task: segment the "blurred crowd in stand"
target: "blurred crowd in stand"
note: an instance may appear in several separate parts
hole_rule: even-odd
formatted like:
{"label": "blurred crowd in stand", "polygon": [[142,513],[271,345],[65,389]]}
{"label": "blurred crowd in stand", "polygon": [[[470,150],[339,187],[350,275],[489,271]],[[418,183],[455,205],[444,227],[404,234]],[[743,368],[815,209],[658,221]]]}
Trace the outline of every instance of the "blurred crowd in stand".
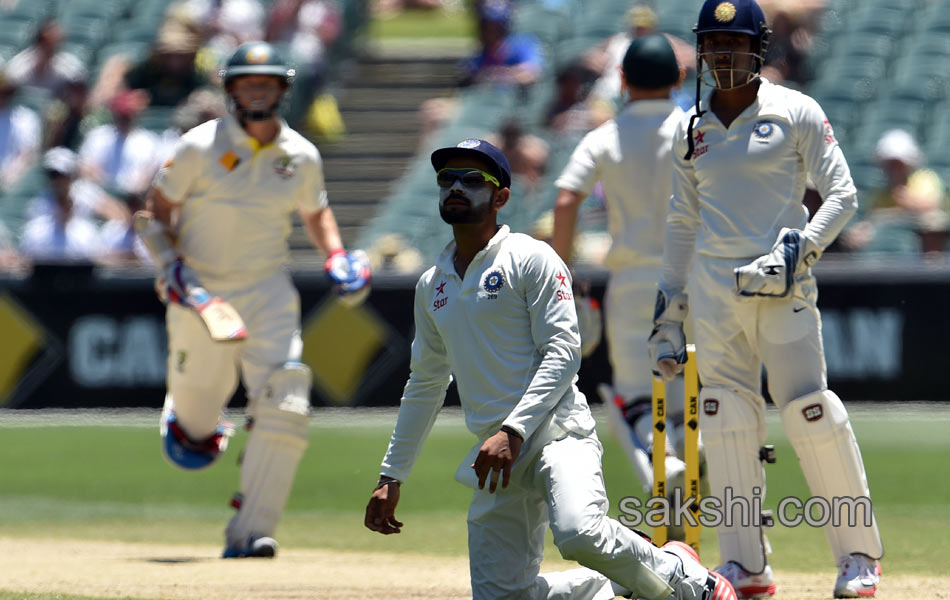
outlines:
{"label": "blurred crowd in stand", "polygon": [[[496,131],[486,131],[482,136],[505,150],[511,161],[516,199],[521,207],[554,206],[553,171],[561,167],[550,162],[558,148],[571,148],[584,134],[616,115],[625,100],[620,97],[619,65],[632,39],[661,30],[655,3],[647,0],[633,0],[620,30],[565,61],[557,41],[546,44],[517,27],[518,0],[476,0],[469,5],[477,35],[477,51],[459,65],[458,95],[427,100],[420,108],[421,150],[459,115],[469,85],[491,90],[515,87],[525,99],[540,87],[548,95],[541,121],[535,125],[522,118],[506,119]],[[878,142],[872,157],[884,176],[881,189],[859,189],[860,214],[829,251],[857,256],[904,256],[948,250],[948,192],[939,175],[924,166],[924,156],[910,132],[896,130],[885,133]],[[825,0],[759,0],[773,28],[763,73],[768,80],[806,91],[814,76],[812,54],[826,6]],[[604,228],[605,202],[599,186],[582,207],[576,260],[595,264],[601,261],[609,243]],[[687,76],[674,94],[673,100],[687,111],[695,104],[695,38],[667,35]],[[437,10],[446,3],[435,0],[387,0],[376,5],[381,13],[411,7]],[[531,224],[522,224],[522,230],[543,237],[552,219],[550,211],[543,211]],[[408,255],[418,254],[407,243],[398,244],[390,234],[383,241],[389,256],[397,256],[399,247]],[[811,186],[801,201],[813,215],[822,200]],[[552,0],[541,3],[553,9],[566,3]],[[545,76],[553,80],[553,85],[545,86]],[[857,159],[844,148],[852,163]]]}
{"label": "blurred crowd in stand", "polygon": [[[124,39],[121,32],[100,31],[89,45],[100,49],[94,61],[77,50],[59,20],[77,21],[70,3],[50,3],[59,9],[37,21],[17,21],[20,27],[35,29],[25,46],[4,54],[0,39],[0,270],[24,270],[33,262],[88,260],[110,264],[138,263],[149,260],[131,230],[131,213],[143,206],[144,196],[158,167],[169,157],[180,135],[198,124],[226,113],[227,102],[219,83],[219,66],[240,43],[263,38],[285,48],[297,68],[294,92],[285,113],[293,126],[314,137],[334,133],[319,130],[327,110],[337,111],[335,101],[325,91],[328,53],[341,34],[344,14],[336,0],[184,0],[171,2],[146,35],[151,41],[144,52],[134,52],[135,43],[107,54],[104,49],[122,44],[105,44],[102,39]],[[7,0],[0,4],[0,22],[8,15],[27,13],[32,0]]]}
{"label": "blurred crowd in stand", "polygon": [[[74,54],[56,14],[37,22],[26,46],[5,57],[0,46],[0,269],[22,269],[32,261],[86,259],[117,264],[146,260],[130,230],[130,215],[142,205],[151,177],[171,152],[183,131],[227,111],[217,72],[222,61],[239,43],[262,38],[284,46],[295,63],[298,78],[286,113],[293,126],[315,137],[338,135],[339,131],[320,130],[337,107],[325,89],[328,54],[343,30],[343,10],[335,0],[183,0],[170,2],[145,53],[117,51],[90,61]],[[464,19],[471,15],[477,49],[458,65],[458,95],[427,100],[419,109],[421,149],[459,114],[462,95],[474,89],[514,89],[525,102],[541,97],[542,111],[537,119],[510,118],[482,136],[503,148],[510,158],[519,202],[512,206],[534,215],[523,231],[545,231],[555,191],[551,183],[560,165],[551,163],[586,133],[616,115],[624,102],[619,93],[619,62],[632,39],[661,29],[654,1],[633,0],[617,32],[564,58],[557,39],[543,41],[515,26],[519,0],[373,0],[373,14],[384,18],[405,9],[448,10]],[[913,134],[896,128],[882,135],[872,155],[885,183],[877,190],[861,190],[859,215],[829,251],[862,256],[909,255],[947,250],[950,221],[947,188],[938,173],[926,167],[924,154]],[[825,7],[824,0],[761,0],[773,30],[762,76],[808,91],[816,36]],[[603,192],[597,188],[582,208],[577,260],[597,263],[605,251]],[[686,109],[693,105],[696,52],[693,38],[669,36],[686,75],[673,100]],[[418,263],[418,252],[388,235],[374,251],[407,270]],[[564,10],[571,0],[546,0],[536,3],[551,11]],[[8,0],[0,5],[0,17],[24,3],[34,0]],[[803,201],[813,214],[820,200],[811,188]]]}

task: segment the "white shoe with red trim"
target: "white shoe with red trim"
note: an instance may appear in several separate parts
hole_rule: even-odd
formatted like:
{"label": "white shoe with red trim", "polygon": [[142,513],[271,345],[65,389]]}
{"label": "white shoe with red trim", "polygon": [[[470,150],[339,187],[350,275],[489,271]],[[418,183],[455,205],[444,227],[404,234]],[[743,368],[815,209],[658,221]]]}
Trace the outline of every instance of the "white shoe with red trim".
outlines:
{"label": "white shoe with red trim", "polygon": [[736,592],[728,579],[714,571],[708,570],[702,566],[695,550],[685,543],[677,541],[670,541],[660,549],[675,555],[681,559],[685,576],[675,587],[673,597],[677,600],[737,600]]}
{"label": "white shoe with red trim", "polygon": [[719,566],[714,569],[731,582],[739,599],[769,598],[775,594],[776,588],[771,567],[767,564],[761,574],[750,574],[740,565],[732,560]]}
{"label": "white shoe with red trim", "polygon": [[866,598],[875,596],[881,576],[882,570],[879,562],[870,558],[866,555],[854,553],[843,558],[838,562],[839,572],[834,589],[834,598]]}

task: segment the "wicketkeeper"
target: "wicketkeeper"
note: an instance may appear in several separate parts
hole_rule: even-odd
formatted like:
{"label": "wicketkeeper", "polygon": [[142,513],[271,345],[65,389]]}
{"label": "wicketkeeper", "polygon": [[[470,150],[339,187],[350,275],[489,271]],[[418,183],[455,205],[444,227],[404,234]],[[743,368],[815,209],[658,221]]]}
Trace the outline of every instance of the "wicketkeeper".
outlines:
{"label": "wicketkeeper", "polygon": [[[727,491],[750,500],[766,491],[759,450],[766,437],[761,378],[764,363],[771,397],[780,411],[785,433],[796,452],[812,495],[827,498],[870,498],[861,455],[843,403],[827,385],[816,284],[811,268],[857,210],[856,193],[845,157],[820,106],[808,96],[759,77],[770,34],[763,12],[754,0],[707,0],[701,8],[697,27],[697,101],[690,117],[682,121],[675,135],[673,194],[667,221],[663,264],[650,347],[657,370],[668,379],[681,369],[686,357],[683,323],[689,310],[692,314],[700,383],[701,425],[712,495],[724,500]],[[828,524],[825,529],[837,566],[835,597],[873,596],[878,585],[883,549],[875,520],[862,512],[856,526]],[[766,555],[768,546],[761,528],[737,519],[717,528],[723,563],[718,569],[732,581],[740,597],[769,596],[776,590]],[[811,176],[824,202],[812,216],[802,203],[807,176]],[[704,77],[713,90],[700,99],[700,82]]]}

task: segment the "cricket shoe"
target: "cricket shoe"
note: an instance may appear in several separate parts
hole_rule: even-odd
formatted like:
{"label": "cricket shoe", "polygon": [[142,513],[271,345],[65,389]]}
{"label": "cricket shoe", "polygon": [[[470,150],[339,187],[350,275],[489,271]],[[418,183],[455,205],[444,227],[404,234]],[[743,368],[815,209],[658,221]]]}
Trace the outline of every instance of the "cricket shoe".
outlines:
{"label": "cricket shoe", "polygon": [[854,553],[845,557],[838,562],[839,572],[834,589],[834,598],[850,598],[873,597],[877,590],[882,571],[880,563],[863,554]]}
{"label": "cricket shoe", "polygon": [[221,558],[274,558],[279,546],[274,538],[266,536],[250,536],[246,544],[241,546],[232,546],[225,549]]}
{"label": "cricket shoe", "polygon": [[768,598],[775,594],[776,588],[771,567],[767,564],[760,574],[752,574],[748,572],[740,565],[734,561],[730,561],[714,569],[731,582],[739,599]]}
{"label": "cricket shoe", "polygon": [[676,556],[681,560],[684,577],[674,586],[674,593],[672,597],[678,600],[737,600],[736,592],[729,580],[716,571],[708,570],[700,564],[698,555],[694,549],[685,543],[677,541],[671,541],[663,545],[661,549]]}

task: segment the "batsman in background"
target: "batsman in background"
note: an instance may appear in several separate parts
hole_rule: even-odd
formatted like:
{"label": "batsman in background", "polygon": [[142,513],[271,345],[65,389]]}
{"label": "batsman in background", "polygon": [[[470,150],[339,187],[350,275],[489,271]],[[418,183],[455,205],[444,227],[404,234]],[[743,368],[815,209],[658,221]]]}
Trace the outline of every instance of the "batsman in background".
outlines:
{"label": "batsman in background", "polygon": [[[759,452],[767,434],[760,371],[765,366],[771,398],[778,407],[786,435],[795,450],[813,496],[828,498],[870,498],[862,458],[843,403],[828,387],[815,280],[810,268],[856,212],[856,192],[847,164],[822,109],[812,98],[759,77],[770,34],[763,12],[754,0],[705,0],[697,23],[697,100],[690,117],[681,122],[674,138],[674,183],[664,245],[663,270],[656,304],[655,329],[648,342],[658,371],[668,380],[681,369],[686,356],[682,323],[691,307],[700,382],[701,425],[712,495],[723,500],[726,490],[749,500],[764,495],[765,483]],[[825,531],[838,567],[834,597],[874,596],[879,581],[882,544],[874,517],[859,508],[857,526],[827,524]],[[740,597],[769,596],[776,590],[766,556],[768,546],[760,527],[743,525],[737,517],[732,527],[717,527],[723,564],[718,569],[732,581]],[[824,202],[810,219],[802,203],[807,176],[813,179]],[[700,99],[700,83],[705,76],[713,89]]]}
{"label": "batsman in background", "polygon": [[[273,536],[287,500],[298,465],[308,443],[310,370],[300,362],[301,350],[299,297],[286,268],[292,212],[298,210],[313,244],[328,255],[327,268],[343,294],[366,295],[370,271],[358,258],[345,254],[332,210],[328,206],[320,156],[315,146],[287,126],[277,113],[295,73],[270,44],[254,42],[241,45],[229,59],[222,73],[231,115],[204,123],[184,134],[171,160],[157,174],[147,206],[174,251],[155,256],[162,296],[168,296],[166,317],[169,342],[167,392],[161,423],[162,447],[166,457],[177,467],[191,470],[210,466],[226,448],[229,429],[219,418],[242,377],[249,398],[248,413],[252,425],[241,465],[241,491],[233,503],[238,510],[226,527],[224,558],[274,557],[278,545]],[[227,342],[213,341],[197,311],[178,303],[196,283],[232,305],[246,326],[246,340]]]}
{"label": "batsman in background", "polygon": [[[611,429],[632,464],[645,493],[651,493],[653,481],[651,458],[652,430],[651,414],[652,364],[645,340],[653,327],[653,308],[662,260],[664,230],[672,186],[672,142],[674,130],[685,113],[671,101],[670,94],[684,77],[668,39],[660,33],[634,38],[621,63],[622,95],[629,99],[618,116],[584,136],[556,183],[559,193],[556,202],[552,245],[564,261],[570,261],[579,206],[600,180],[604,189],[608,212],[608,228],[612,242],[604,264],[611,271],[605,296],[606,331],[613,374],[613,389],[603,394]],[[669,491],[683,484],[684,462],[671,454],[666,460]],[[681,434],[683,402],[669,402],[668,413]],[[683,398],[682,379],[669,386],[669,398]],[[682,539],[683,531],[670,530],[674,539]]]}
{"label": "batsman in background", "polygon": [[[497,224],[497,213],[509,200],[511,176],[508,162],[501,150],[482,140],[471,139],[434,152],[430,159],[437,173],[440,215],[452,226],[454,239],[416,285],[414,309],[415,335],[411,350],[410,376],[402,397],[395,429],[382,464],[381,476],[366,508],[365,526],[384,534],[400,533],[403,524],[394,517],[401,490],[443,403],[447,386],[455,376],[467,425],[478,440],[457,471],[456,479],[474,489],[468,517],[470,571],[473,599],[551,599],[602,600],[625,594],[652,600],[725,600],[736,596],[726,580],[704,569],[688,545],[672,541],[661,549],[607,515],[608,503],[602,475],[602,449],[586,399],[575,387],[581,351],[570,273],[550,245]],[[548,526],[563,557],[588,567],[538,575]]]}

